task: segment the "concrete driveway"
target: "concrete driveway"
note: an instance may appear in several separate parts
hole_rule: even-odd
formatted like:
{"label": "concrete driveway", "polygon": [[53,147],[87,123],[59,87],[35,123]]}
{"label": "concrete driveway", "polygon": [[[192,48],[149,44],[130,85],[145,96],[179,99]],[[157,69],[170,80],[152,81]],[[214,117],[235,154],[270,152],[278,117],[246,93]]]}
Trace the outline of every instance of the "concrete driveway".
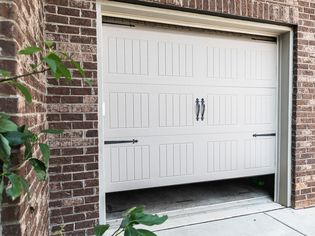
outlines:
{"label": "concrete driveway", "polygon": [[315,208],[296,210],[289,208],[283,208],[285,209],[274,210],[251,214],[244,216],[234,217],[226,219],[210,221],[205,223],[197,224],[189,224],[189,222],[184,226],[158,231],[156,233],[160,236],[208,236],[259,236],[301,236],[299,235],[315,236]]}

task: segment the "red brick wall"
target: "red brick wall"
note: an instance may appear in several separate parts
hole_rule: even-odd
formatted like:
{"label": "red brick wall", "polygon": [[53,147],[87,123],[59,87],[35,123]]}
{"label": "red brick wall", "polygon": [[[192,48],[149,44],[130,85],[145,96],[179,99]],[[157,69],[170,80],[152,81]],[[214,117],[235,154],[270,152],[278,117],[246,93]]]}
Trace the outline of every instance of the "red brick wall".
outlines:
{"label": "red brick wall", "polygon": [[[27,1],[17,0],[15,1],[0,1],[0,68],[9,70],[16,74],[20,74],[25,72],[25,65],[33,62],[25,56],[16,56],[16,53],[20,48],[38,43],[41,45],[43,41],[43,6],[42,1],[38,0]],[[48,187],[47,183],[37,181],[34,172],[30,170],[30,166],[26,165],[19,168],[19,173],[23,174],[30,183],[30,198],[29,202],[25,196],[13,202],[7,198],[1,207],[1,222],[3,235],[13,236],[26,235],[48,235]],[[32,105],[25,104],[24,98],[19,95],[15,90],[0,86],[0,111],[10,113],[14,120],[21,124],[26,124],[35,132],[45,128],[46,122],[46,83],[44,74],[36,76],[28,77],[21,81],[26,84],[32,93],[34,101]],[[39,156],[38,147],[35,151],[35,156]],[[20,157],[16,154],[15,158]]]}
{"label": "red brick wall", "polygon": [[87,75],[94,83],[92,87],[86,86],[76,71],[74,74],[74,81],[69,84],[62,80],[58,82],[49,78],[47,104],[48,114],[47,118],[50,128],[58,128],[66,130],[64,134],[50,142],[52,149],[49,173],[49,185],[50,227],[52,232],[63,225],[66,233],[71,232],[76,235],[92,234],[92,228],[99,218],[98,209],[98,150],[97,127],[97,93],[96,74],[97,70],[96,59],[96,6],[95,1],[81,0],[45,0],[45,37],[56,42],[57,49],[73,54],[74,58],[79,60]]}

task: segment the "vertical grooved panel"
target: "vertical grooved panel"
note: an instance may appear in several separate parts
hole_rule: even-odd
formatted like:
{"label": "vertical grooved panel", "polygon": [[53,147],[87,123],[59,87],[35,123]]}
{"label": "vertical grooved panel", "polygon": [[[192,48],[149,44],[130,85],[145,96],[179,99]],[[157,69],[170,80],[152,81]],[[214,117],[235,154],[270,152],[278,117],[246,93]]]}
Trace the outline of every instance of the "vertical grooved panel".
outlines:
{"label": "vertical grooved panel", "polygon": [[179,176],[180,174],[180,168],[181,164],[180,166],[181,161],[180,150],[180,144],[174,144],[174,151],[173,149],[174,157],[174,176]]}
{"label": "vertical grooved panel", "polygon": [[148,55],[148,41],[146,40],[141,40],[140,43],[140,67],[141,75],[147,75],[149,74],[148,67],[149,60]]}
{"label": "vertical grooved panel", "polygon": [[108,63],[109,73],[116,73],[117,71],[117,53],[116,49],[117,47],[116,43],[116,39],[111,37],[108,40],[108,48],[109,50],[108,55],[108,59],[109,65]]}
{"label": "vertical grooved panel", "polygon": [[186,76],[189,77],[193,76],[193,46],[188,44],[186,44],[186,59],[185,57],[186,61]]}
{"label": "vertical grooved panel", "polygon": [[219,126],[228,125],[236,125],[237,123],[237,115],[236,111],[238,111],[238,101],[237,103],[238,97],[235,95],[228,95],[222,94],[218,95],[208,94],[207,96],[207,100],[206,104],[207,108],[207,124],[210,126],[216,126],[221,125]]}
{"label": "vertical grooved panel", "polygon": [[133,128],[134,126],[134,117],[133,100],[133,94],[131,93],[126,93],[126,127],[129,128]]}
{"label": "vertical grooved panel", "polygon": [[120,171],[119,156],[119,149],[117,148],[111,148],[110,158],[111,168],[111,181],[114,182],[118,182],[120,178],[120,174],[119,169]]}
{"label": "vertical grooved panel", "polygon": [[142,176],[143,179],[149,179],[150,177],[150,158],[149,147],[147,146],[142,146]]}
{"label": "vertical grooved panel", "polygon": [[140,54],[140,41],[136,39],[133,39],[132,42],[132,64],[133,74],[137,75],[141,74],[141,70],[140,65],[141,65]]}
{"label": "vertical grooved panel", "polygon": [[169,76],[173,76],[173,56],[172,43],[170,42],[166,42],[165,45],[165,75]]}
{"label": "vertical grooved panel", "polygon": [[148,41],[144,40],[113,37],[108,37],[108,68],[109,68],[108,72],[112,74],[120,74],[141,75],[148,75]]}
{"label": "vertical grooved panel", "polygon": [[159,147],[159,166],[160,170],[159,171],[160,177],[185,176],[188,175],[192,175],[194,172],[194,152],[192,143],[180,143],[182,144],[174,143],[169,144],[161,144]]}
{"label": "vertical grooved panel", "polygon": [[118,93],[118,104],[117,102],[118,110],[118,127],[123,128],[127,127],[126,126],[126,98],[125,93]]}
{"label": "vertical grooved panel", "polygon": [[275,122],[275,111],[276,107],[275,100],[275,95],[246,95],[245,98],[245,106],[244,110],[245,114],[245,124],[270,124],[274,122]]}
{"label": "vertical grooved panel", "polygon": [[135,149],[134,153],[135,157],[135,179],[137,180],[141,180],[143,177],[142,173],[143,169],[142,154],[142,150],[141,146],[136,146]]}
{"label": "vertical grooved panel", "polygon": [[123,182],[130,181],[147,179],[151,178],[150,167],[150,151],[149,146],[120,146],[116,147],[110,147],[110,155],[109,157],[111,165],[111,182]]}
{"label": "vertical grooved panel", "polygon": [[135,156],[134,151],[135,151],[133,147],[127,147],[126,149],[127,155],[126,153],[127,157],[127,165],[128,167],[127,180],[134,180],[135,178]]}
{"label": "vertical grooved panel", "polygon": [[119,177],[119,181],[126,181],[127,179],[127,174],[128,176],[127,170],[128,172],[127,163],[127,156],[126,147],[119,147],[119,172],[120,176]]}
{"label": "vertical grooved panel", "polygon": [[166,75],[166,47],[165,42],[159,42],[158,45],[158,69],[159,69],[158,71],[160,76],[162,76]]}
{"label": "vertical grooved panel", "polygon": [[132,40],[128,39],[126,39],[124,40],[125,56],[125,73],[128,74],[134,74],[133,69],[133,47]]}
{"label": "vertical grooved panel", "polygon": [[159,94],[159,123],[160,127],[180,127],[189,126],[193,125],[192,118],[193,117],[192,100],[193,96],[190,94]]}
{"label": "vertical grooved panel", "polygon": [[167,176],[167,145],[160,145],[159,152],[159,169],[160,169],[159,171],[160,177],[164,177]]}
{"label": "vertical grooved panel", "polygon": [[274,160],[275,152],[275,140],[274,136],[269,138],[258,138],[245,140],[244,145],[245,143],[245,168],[249,169],[252,168],[259,168],[270,167],[274,166],[274,162],[270,160]]}
{"label": "vertical grooved panel", "polygon": [[173,76],[179,76],[180,74],[180,57],[179,44],[172,44],[172,62]]}
{"label": "vertical grooved panel", "polygon": [[117,52],[117,73],[122,74],[126,73],[125,72],[125,64],[126,60],[125,55],[125,46],[124,39],[118,38],[117,39],[117,44],[116,48]]}
{"label": "vertical grooved panel", "polygon": [[123,93],[117,92],[119,93],[110,93],[109,97],[110,115],[110,128],[149,128],[149,95],[145,93]]}
{"label": "vertical grooved panel", "polygon": [[212,47],[208,47],[207,50],[207,77],[209,78],[213,78],[214,76],[214,49]]}
{"label": "vertical grooved panel", "polygon": [[141,95],[137,93],[135,93],[134,96],[133,106],[134,108],[134,127],[136,128],[140,128],[141,126],[141,107],[142,109],[141,102]]}
{"label": "vertical grooved panel", "polygon": [[109,107],[110,113],[110,127],[113,128],[117,128],[118,126],[118,98],[117,93],[110,93],[109,96],[109,103],[110,109]]}
{"label": "vertical grooved panel", "polygon": [[238,141],[234,140],[227,140],[225,141],[211,141],[207,142],[207,172],[212,173],[210,172],[230,171],[235,170],[237,167],[238,158],[237,149]]}
{"label": "vertical grooved panel", "polygon": [[179,44],[179,50],[180,58],[179,56],[180,62],[180,76],[186,76],[186,49],[185,45],[181,44]]}

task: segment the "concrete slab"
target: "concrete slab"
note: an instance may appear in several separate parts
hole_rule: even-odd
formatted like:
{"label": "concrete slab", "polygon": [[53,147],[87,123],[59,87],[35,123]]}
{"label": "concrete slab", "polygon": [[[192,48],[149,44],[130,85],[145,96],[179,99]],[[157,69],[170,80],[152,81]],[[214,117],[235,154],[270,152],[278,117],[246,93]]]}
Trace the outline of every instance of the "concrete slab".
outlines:
{"label": "concrete slab", "polygon": [[311,208],[305,209],[296,210],[289,208],[285,208],[287,209],[282,209],[269,212],[265,212],[267,214],[278,220],[291,227],[304,234],[305,235],[311,236],[315,235],[315,208]]}
{"label": "concrete slab", "polygon": [[278,221],[267,215],[262,213],[227,219],[223,220],[200,224],[171,229],[155,232],[160,236],[202,236],[212,235],[219,236],[281,236],[300,236],[303,235],[294,230],[286,226]]}
{"label": "concrete slab", "polygon": [[[150,227],[151,230],[159,230],[171,228],[177,228],[182,226],[184,227],[188,224],[198,224],[206,222],[215,221],[233,217],[246,215],[259,213],[276,209],[283,208],[281,205],[275,203],[270,199],[266,197],[260,197],[246,200],[236,201],[228,203],[216,204],[213,205],[190,208],[158,213],[161,215],[167,214],[169,218],[164,224]],[[108,221],[109,224],[115,228],[120,225],[121,219],[117,219]]]}

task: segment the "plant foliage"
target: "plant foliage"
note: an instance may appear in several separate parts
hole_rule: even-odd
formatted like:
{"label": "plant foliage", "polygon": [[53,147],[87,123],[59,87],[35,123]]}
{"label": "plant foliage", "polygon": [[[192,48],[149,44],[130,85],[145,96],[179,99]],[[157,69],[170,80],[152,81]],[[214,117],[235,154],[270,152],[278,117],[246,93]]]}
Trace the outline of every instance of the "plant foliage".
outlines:
{"label": "plant foliage", "polygon": [[[4,113],[0,113],[0,204],[4,193],[13,200],[19,197],[24,193],[29,194],[29,186],[28,182],[24,177],[17,174],[17,170],[22,166],[26,164],[30,165],[34,170],[38,180],[43,181],[47,179],[47,172],[50,155],[50,149],[48,144],[40,142],[40,136],[47,134],[57,135],[62,133],[62,130],[46,129],[38,133],[34,133],[25,125],[18,126],[15,122],[12,121],[8,115]],[[63,78],[69,81],[73,78],[67,63],[79,72],[83,78],[85,74],[79,63],[73,60],[71,56],[63,52],[58,52],[54,50],[54,43],[50,41],[44,41],[45,47],[31,46],[24,48],[17,53],[21,56],[25,56],[32,57],[37,54],[38,63],[30,64],[29,69],[25,74],[17,75],[13,75],[8,71],[0,68],[0,86],[6,84],[15,88],[22,94],[27,103],[32,103],[32,94],[22,81],[25,77],[43,73],[49,71],[56,80]],[[18,155],[13,155],[14,150],[24,150],[23,157],[17,160]],[[33,152],[38,147],[41,153],[41,158],[36,158]]]}
{"label": "plant foliage", "polygon": [[[144,212],[144,207],[142,206],[138,206],[140,207],[134,207],[128,210],[123,216],[123,218],[119,228],[112,234],[112,236],[116,236],[122,234],[125,236],[155,236],[157,235],[149,230],[140,228],[138,227],[141,225],[148,226],[159,225],[165,222],[168,218],[166,215],[162,216],[159,216],[155,214],[148,214]],[[102,236],[110,227],[108,224],[106,225],[96,225],[94,228],[94,232],[96,236]]]}

